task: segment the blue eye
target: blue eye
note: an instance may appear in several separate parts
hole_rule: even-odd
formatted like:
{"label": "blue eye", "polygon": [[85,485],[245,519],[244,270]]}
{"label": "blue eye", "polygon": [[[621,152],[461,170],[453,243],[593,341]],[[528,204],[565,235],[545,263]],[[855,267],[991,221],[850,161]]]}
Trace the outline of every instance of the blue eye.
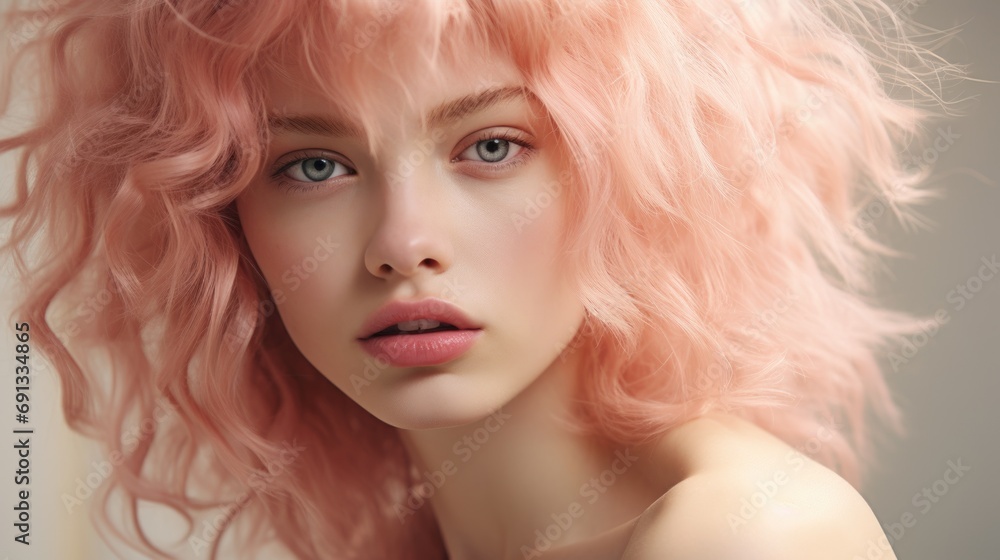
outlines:
{"label": "blue eye", "polygon": [[488,162],[495,163],[503,160],[510,151],[511,142],[503,139],[496,138],[478,142],[474,145],[478,155]]}
{"label": "blue eye", "polygon": [[[357,175],[356,171],[327,152],[319,151],[307,151],[296,155],[300,157],[277,163],[277,170],[271,173],[271,179],[283,189],[297,192],[310,191],[322,188],[331,180],[343,176]],[[515,132],[497,132],[485,131],[453,161],[474,161],[487,173],[498,174],[527,162],[536,151],[523,134]]]}
{"label": "blue eye", "polygon": [[[354,170],[323,152],[312,153],[307,151],[303,156],[287,162],[279,163],[278,168],[270,177],[281,186],[289,190],[303,191],[315,189],[332,178],[346,175],[357,174]],[[284,179],[290,175],[291,181]]]}
{"label": "blue eye", "polygon": [[489,166],[491,171],[502,171],[524,163],[534,152],[534,148],[521,134],[504,132],[500,133],[486,131],[479,136],[475,142],[463,151],[461,155],[475,156],[481,159],[483,163],[500,163],[512,153],[512,145],[517,146],[513,151],[514,157],[505,163]]}
{"label": "blue eye", "polygon": [[295,160],[291,165],[282,171],[296,171],[301,172],[301,177],[292,176],[292,178],[298,181],[308,182],[313,181],[318,182],[325,181],[330,178],[348,174],[350,168],[336,160],[323,157],[311,157],[309,158]]}

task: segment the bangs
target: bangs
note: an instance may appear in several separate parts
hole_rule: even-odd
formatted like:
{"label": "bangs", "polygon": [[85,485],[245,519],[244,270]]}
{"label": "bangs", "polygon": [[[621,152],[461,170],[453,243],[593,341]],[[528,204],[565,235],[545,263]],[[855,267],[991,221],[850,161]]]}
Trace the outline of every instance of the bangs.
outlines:
{"label": "bangs", "polygon": [[482,3],[417,0],[404,2],[380,0],[346,0],[318,3],[308,19],[299,17],[301,12],[288,12],[288,20],[274,27],[287,29],[258,57],[253,84],[276,80],[317,91],[329,102],[331,113],[347,116],[361,128],[370,151],[375,151],[384,143],[386,112],[396,113],[400,126],[407,109],[414,111],[424,89],[447,89],[445,68],[472,72],[479,76],[472,94],[503,86],[522,86],[531,91],[525,83],[511,84],[494,77],[488,62],[495,59],[498,65],[515,67],[524,80],[546,63],[547,52],[558,44],[559,26],[554,24],[581,10],[576,4],[555,2],[541,6],[536,2],[511,2],[498,11],[494,6]]}

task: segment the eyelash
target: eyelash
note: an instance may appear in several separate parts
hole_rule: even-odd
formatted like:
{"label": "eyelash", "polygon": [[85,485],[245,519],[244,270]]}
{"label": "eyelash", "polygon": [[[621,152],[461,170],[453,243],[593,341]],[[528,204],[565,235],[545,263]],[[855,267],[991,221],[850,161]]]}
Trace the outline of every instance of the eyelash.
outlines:
{"label": "eyelash", "polygon": [[[271,174],[271,178],[279,187],[288,191],[299,192],[311,191],[320,188],[333,179],[312,183],[305,183],[285,178],[284,173],[289,169],[309,159],[323,159],[342,166],[356,174],[357,172],[339,160],[331,157],[326,152],[306,151],[294,159],[276,164],[277,170]],[[520,145],[522,149],[515,158],[504,163],[492,164],[488,162],[480,162],[490,167],[490,173],[501,173],[525,164],[535,153],[535,147],[528,142],[524,134],[519,132],[487,132],[480,133],[479,137],[466,146],[460,153],[465,151],[481,142],[497,139]]]}
{"label": "eyelash", "polygon": [[340,165],[352,171],[354,170],[339,160],[331,157],[325,152],[321,152],[310,150],[306,150],[299,155],[301,156],[289,161],[276,163],[277,170],[271,174],[271,178],[278,186],[279,188],[290,191],[310,191],[322,186],[333,179],[329,179],[325,181],[310,183],[305,183],[298,181],[289,179],[283,174],[288,170],[300,164],[304,161],[311,159],[324,159],[336,165]]}

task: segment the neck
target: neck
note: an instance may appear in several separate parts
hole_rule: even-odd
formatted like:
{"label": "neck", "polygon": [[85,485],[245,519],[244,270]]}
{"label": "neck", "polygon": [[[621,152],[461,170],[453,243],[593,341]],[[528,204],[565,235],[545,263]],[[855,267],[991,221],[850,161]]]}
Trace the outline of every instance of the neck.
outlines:
{"label": "neck", "polygon": [[419,469],[421,485],[408,497],[400,515],[402,522],[417,507],[432,507],[451,560],[494,558],[534,559],[546,550],[573,545],[596,535],[621,533],[623,526],[635,520],[659,495],[636,466],[640,452],[626,446],[610,447],[597,443],[594,437],[572,432],[562,420],[570,417],[576,380],[581,373],[579,351],[558,357],[536,381],[503,407],[474,423],[442,429],[401,431],[401,436],[413,464]]}

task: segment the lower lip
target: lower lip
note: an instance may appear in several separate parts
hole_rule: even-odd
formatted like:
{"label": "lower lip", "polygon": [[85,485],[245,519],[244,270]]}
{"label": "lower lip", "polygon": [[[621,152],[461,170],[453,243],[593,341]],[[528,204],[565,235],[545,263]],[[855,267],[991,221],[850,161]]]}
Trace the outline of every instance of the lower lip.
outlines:
{"label": "lower lip", "polygon": [[474,330],[457,330],[418,334],[403,334],[375,337],[359,341],[364,350],[372,356],[383,360],[396,367],[411,367],[436,365],[448,362],[460,356],[472,347],[482,332],[481,328]]}

